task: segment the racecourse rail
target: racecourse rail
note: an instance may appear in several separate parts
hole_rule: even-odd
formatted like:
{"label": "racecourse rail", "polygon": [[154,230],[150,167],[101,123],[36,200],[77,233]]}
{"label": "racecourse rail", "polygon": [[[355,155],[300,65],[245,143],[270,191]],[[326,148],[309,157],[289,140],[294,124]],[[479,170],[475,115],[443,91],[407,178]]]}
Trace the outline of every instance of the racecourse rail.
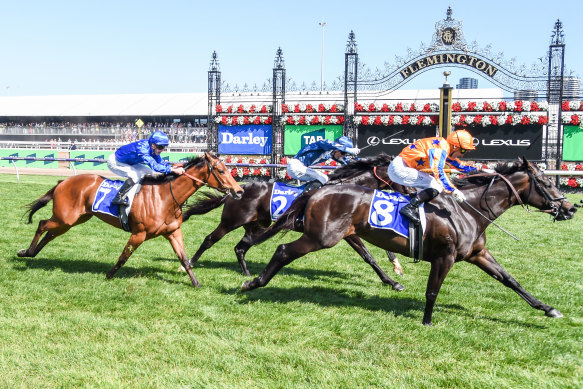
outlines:
{"label": "racecourse rail", "polygon": [[[77,174],[74,163],[106,163],[107,159],[95,158],[70,158],[48,157],[38,158],[40,157],[0,157],[0,160],[7,160],[11,162],[15,169],[17,177],[17,181],[19,182],[19,171],[14,161],[16,160],[31,161],[60,162],[69,162],[69,168],[72,168],[75,176]],[[238,168],[248,167],[271,168],[283,168],[287,166],[283,164],[268,164],[246,163],[225,163],[225,165]],[[559,170],[544,170],[545,175],[558,176],[583,176],[583,171]],[[310,168],[321,169],[325,169],[329,170],[337,168],[337,166],[329,166],[315,165]]]}

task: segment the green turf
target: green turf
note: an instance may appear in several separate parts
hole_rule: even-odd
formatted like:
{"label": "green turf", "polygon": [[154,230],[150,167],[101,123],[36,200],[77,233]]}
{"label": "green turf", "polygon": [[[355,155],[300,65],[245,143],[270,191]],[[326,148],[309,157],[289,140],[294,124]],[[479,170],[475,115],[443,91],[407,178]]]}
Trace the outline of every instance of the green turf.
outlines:
{"label": "green turf", "polygon": [[[144,243],[111,281],[104,274],[114,265],[129,235],[94,218],[52,242],[35,258],[20,259],[15,252],[28,246],[40,219],[50,216],[50,205],[35,214],[33,225],[23,223],[24,205],[38,198],[57,182],[55,177],[23,176],[19,185],[13,175],[0,175],[0,218],[3,227],[0,236],[0,387],[95,387],[160,388],[164,387],[269,388],[438,388],[577,388],[583,386],[583,293],[582,214],[569,221],[552,223],[547,216],[515,207],[496,221],[521,239],[518,243],[492,226],[487,230],[489,248],[500,262],[530,293],[564,313],[563,319],[550,319],[474,266],[464,263],[454,266],[440,292],[433,315],[434,328],[421,325],[429,265],[400,257],[406,276],[391,275],[407,287],[400,293],[382,284],[374,272],[343,242],[332,249],[306,255],[282,270],[266,287],[247,293],[239,293],[240,284],[249,278],[241,275],[232,249],[243,233],[234,231],[204,254],[194,271],[203,288],[193,289],[186,274],[177,272],[179,264],[168,242],[161,237]],[[201,217],[194,217],[183,226],[187,252],[192,255],[204,237],[217,225],[220,210]],[[250,272],[259,274],[276,248],[277,239],[251,249],[247,256]],[[385,270],[392,268],[381,249],[370,248]],[[580,202],[582,195],[569,196],[570,200]],[[294,239],[292,232],[283,239]]]}

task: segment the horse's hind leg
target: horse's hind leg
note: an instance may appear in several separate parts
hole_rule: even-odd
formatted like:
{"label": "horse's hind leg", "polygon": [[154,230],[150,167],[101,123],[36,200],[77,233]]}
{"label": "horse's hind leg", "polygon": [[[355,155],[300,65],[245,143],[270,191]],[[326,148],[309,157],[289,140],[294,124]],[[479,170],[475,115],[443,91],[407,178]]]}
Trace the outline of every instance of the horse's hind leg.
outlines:
{"label": "horse's hind leg", "polygon": [[106,279],[111,279],[116,272],[126,263],[128,259],[135,250],[144,242],[145,238],[145,232],[137,234],[131,234],[130,238],[118,260],[118,261],[106,275]]}
{"label": "horse's hind leg", "polygon": [[[63,224],[62,223],[52,219],[45,220],[41,220],[38,226],[34,237],[28,249],[20,249],[17,254],[20,257],[35,257],[45,245],[58,236],[63,234],[69,230],[71,226]],[[46,234],[38,244],[38,242],[41,237],[46,231]]]}
{"label": "horse's hind leg", "polygon": [[170,242],[176,254],[180,260],[183,268],[186,270],[189,276],[194,287],[200,287],[200,283],[195,276],[190,265],[184,246],[183,239],[183,235],[180,227],[169,235],[165,236]]}
{"label": "horse's hind leg", "polygon": [[383,283],[391,285],[394,290],[401,291],[405,289],[403,285],[391,279],[380,267],[372,255],[365,246],[362,241],[358,236],[354,235],[350,235],[345,238],[345,240],[364,260],[367,263],[372,267],[379,277]]}
{"label": "horse's hind leg", "polygon": [[299,239],[288,244],[283,244],[278,246],[271,260],[259,276],[250,281],[246,281],[242,284],[241,291],[248,291],[256,288],[265,286],[281,268],[290,263],[294,260],[310,252],[324,248],[324,246],[319,242],[303,234]]}
{"label": "horse's hind leg", "polygon": [[506,286],[513,290],[528,303],[531,307],[544,311],[546,316],[557,318],[564,317],[559,311],[552,307],[541,302],[524,289],[496,260],[487,249],[483,249],[480,253],[468,259],[467,261],[476,265],[488,274]]}

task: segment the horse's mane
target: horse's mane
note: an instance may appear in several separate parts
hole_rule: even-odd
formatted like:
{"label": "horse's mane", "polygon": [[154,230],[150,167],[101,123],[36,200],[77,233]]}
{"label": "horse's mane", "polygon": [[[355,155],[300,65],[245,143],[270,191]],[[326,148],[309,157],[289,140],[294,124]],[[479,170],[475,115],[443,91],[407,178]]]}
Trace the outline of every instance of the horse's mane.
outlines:
{"label": "horse's mane", "polygon": [[[456,187],[461,188],[466,187],[472,185],[477,186],[481,186],[489,184],[492,180],[492,176],[476,176],[474,175],[483,173],[479,171],[474,171],[466,174],[462,177],[451,177],[452,182]],[[509,175],[514,173],[518,171],[522,171],[526,170],[526,165],[519,163],[499,163],[493,168],[496,172],[502,175]]]}
{"label": "horse's mane", "polygon": [[367,170],[372,170],[376,166],[388,166],[394,157],[382,153],[375,157],[368,158],[362,159],[355,159],[351,160],[348,164],[341,167],[335,170],[329,174],[329,180],[341,179],[353,176]]}
{"label": "horse's mane", "polygon": [[[152,175],[148,175],[143,178],[142,183],[145,184],[149,184],[154,185],[163,183],[175,180],[179,176],[173,173],[166,175],[160,174]],[[203,157],[189,157],[183,167],[187,170],[192,167],[197,166],[205,162]]]}

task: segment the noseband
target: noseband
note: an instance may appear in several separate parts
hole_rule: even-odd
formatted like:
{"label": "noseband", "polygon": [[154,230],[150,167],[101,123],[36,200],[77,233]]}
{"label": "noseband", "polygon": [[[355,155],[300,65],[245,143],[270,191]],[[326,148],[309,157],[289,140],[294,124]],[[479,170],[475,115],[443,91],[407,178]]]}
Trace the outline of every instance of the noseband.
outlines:
{"label": "noseband", "polygon": [[[227,188],[226,187],[219,178],[215,170],[216,167],[220,162],[219,158],[212,166],[206,155],[205,158],[205,162],[208,168],[209,172],[215,179],[219,184],[220,185],[218,188],[212,187],[222,192],[226,192]],[[206,182],[185,172],[183,174],[194,181],[200,183],[202,187],[204,185],[208,185],[208,182]]]}
{"label": "noseband", "polygon": [[[539,179],[541,173],[535,175],[531,170],[527,170],[530,180],[530,188],[529,195],[527,199],[527,203],[530,198],[532,191],[533,186],[538,193],[542,195],[545,200],[545,205],[549,207],[551,211],[549,214],[553,216],[553,221],[556,221],[558,217],[565,200],[567,199],[566,196],[558,197],[555,198],[551,196],[545,188],[540,184]],[[560,201],[560,205],[556,205],[556,201]]]}

